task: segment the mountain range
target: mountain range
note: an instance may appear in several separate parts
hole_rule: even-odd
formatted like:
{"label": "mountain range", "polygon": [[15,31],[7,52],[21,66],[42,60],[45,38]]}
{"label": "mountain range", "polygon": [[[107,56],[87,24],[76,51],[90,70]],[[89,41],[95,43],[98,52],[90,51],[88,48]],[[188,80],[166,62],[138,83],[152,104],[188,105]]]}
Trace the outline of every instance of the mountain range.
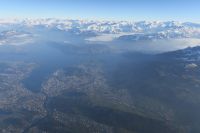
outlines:
{"label": "mountain range", "polygon": [[174,38],[181,37],[185,38],[190,37],[199,38],[200,36],[200,24],[185,22],[187,23],[184,23],[173,21],[162,22],[158,21],[141,21],[137,22],[119,21],[108,21],[80,20],[58,19],[13,19],[9,20],[1,19],[0,22],[0,27],[4,27],[3,28],[7,27],[11,28],[18,27],[18,28],[23,27],[41,27],[52,28],[56,29],[71,32],[69,31],[79,34],[86,32],[91,32],[97,34],[121,34],[148,35],[150,39],[152,36],[156,36],[158,35],[163,36],[160,38]]}
{"label": "mountain range", "polygon": [[92,133],[96,132],[101,133],[200,133],[200,88],[200,49],[199,42],[200,28],[199,24],[191,23],[181,23],[172,21],[166,22],[149,22],[143,21],[139,22],[113,21],[64,20],[58,19],[23,19],[5,20],[0,20],[0,117],[0,132],[5,133],[40,133],[44,132],[51,133]]}

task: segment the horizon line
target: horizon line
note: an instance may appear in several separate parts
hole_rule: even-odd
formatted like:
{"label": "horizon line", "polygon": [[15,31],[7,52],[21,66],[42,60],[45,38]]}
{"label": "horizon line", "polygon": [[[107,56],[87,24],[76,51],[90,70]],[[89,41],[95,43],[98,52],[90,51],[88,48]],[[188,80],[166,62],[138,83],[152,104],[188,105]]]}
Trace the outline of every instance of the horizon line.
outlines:
{"label": "horizon line", "polygon": [[0,20],[37,20],[42,19],[40,20],[45,19],[51,19],[66,20],[74,20],[89,21],[107,21],[122,22],[144,22],[142,21],[147,22],[171,22],[186,23],[193,23],[200,24],[200,22],[189,21],[173,20],[155,20],[157,19],[153,20],[138,20],[130,19],[132,20],[124,19],[120,19],[122,20],[117,19],[101,18],[87,18],[75,17],[77,18],[73,17],[74,18],[70,17],[0,17]]}

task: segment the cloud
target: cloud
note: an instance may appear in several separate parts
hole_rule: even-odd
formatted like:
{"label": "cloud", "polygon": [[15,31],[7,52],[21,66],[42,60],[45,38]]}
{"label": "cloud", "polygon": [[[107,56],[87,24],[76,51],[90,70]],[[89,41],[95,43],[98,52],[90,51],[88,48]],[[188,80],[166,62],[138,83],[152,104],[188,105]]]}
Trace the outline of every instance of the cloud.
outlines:
{"label": "cloud", "polygon": [[0,33],[0,45],[20,45],[29,43],[33,41],[33,35],[29,33],[16,31],[14,30],[10,30],[8,31],[4,31]]}
{"label": "cloud", "polygon": [[118,38],[123,35],[129,35],[127,34],[122,33],[120,34],[101,34],[94,37],[90,37],[85,39],[86,41],[95,42],[110,42]]}

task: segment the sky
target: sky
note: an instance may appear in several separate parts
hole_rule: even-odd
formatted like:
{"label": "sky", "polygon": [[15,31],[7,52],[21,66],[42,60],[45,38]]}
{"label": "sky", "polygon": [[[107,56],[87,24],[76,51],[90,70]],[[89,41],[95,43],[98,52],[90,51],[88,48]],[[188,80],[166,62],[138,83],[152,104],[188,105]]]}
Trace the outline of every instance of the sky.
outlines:
{"label": "sky", "polygon": [[115,20],[141,21],[143,20],[152,21],[156,20],[163,21],[168,21],[175,20],[173,21],[192,22],[196,22],[200,23],[200,0],[0,0],[0,18],[59,18],[82,19],[92,19]]}

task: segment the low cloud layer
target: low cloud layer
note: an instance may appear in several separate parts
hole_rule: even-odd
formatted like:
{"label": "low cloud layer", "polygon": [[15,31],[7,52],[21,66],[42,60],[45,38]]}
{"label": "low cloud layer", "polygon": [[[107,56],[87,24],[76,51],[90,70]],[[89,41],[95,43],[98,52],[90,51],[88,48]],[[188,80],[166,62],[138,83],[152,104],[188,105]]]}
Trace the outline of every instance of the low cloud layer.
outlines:
{"label": "low cloud layer", "polygon": [[139,22],[113,21],[99,21],[77,20],[46,19],[37,19],[33,20],[29,19],[24,20],[15,20],[11,21],[1,20],[0,23],[1,30],[0,37],[0,45],[16,45],[27,44],[38,40],[47,42],[52,40],[57,42],[66,43],[79,44],[90,43],[94,44],[97,43],[109,45],[115,49],[128,50],[140,51],[147,52],[162,52],[175,50],[200,45],[200,25],[191,23],[181,23],[172,21],[164,22],[159,22],[155,21],[149,22],[143,21]]}

